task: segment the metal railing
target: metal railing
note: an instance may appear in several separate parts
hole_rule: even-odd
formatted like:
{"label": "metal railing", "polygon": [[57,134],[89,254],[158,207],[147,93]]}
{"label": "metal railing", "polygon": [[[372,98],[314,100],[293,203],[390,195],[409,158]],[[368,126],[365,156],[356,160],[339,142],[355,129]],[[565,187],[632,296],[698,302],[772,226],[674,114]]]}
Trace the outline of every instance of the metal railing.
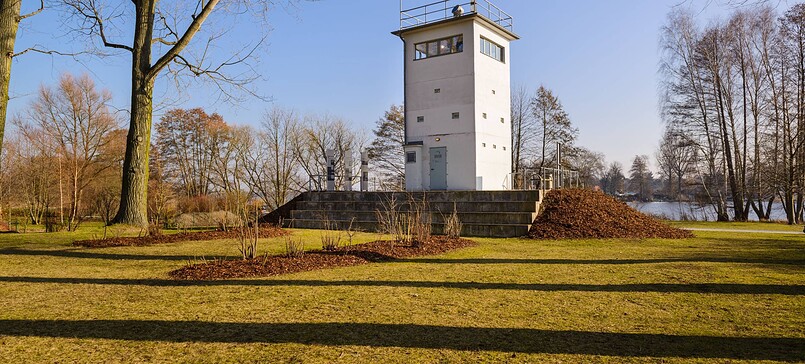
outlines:
{"label": "metal railing", "polygon": [[579,172],[573,170],[562,168],[544,168],[538,169],[534,168],[532,169],[526,169],[520,172],[510,173],[511,189],[516,190],[545,190],[583,187],[583,182],[581,181]]}
{"label": "metal railing", "polygon": [[513,31],[513,17],[489,1],[487,0],[472,0],[468,2],[465,0],[443,0],[405,9],[403,7],[404,0],[400,0],[400,30],[442,21],[454,17],[452,11],[455,7],[459,6],[464,9],[464,14],[476,14],[481,15],[509,31]]}

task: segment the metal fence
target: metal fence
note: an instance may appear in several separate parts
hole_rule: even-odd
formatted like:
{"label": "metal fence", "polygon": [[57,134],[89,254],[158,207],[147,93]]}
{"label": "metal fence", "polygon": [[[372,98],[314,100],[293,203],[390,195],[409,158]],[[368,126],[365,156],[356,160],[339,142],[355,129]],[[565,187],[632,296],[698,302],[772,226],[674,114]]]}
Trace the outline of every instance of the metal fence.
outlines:
{"label": "metal fence", "polygon": [[442,0],[410,8],[404,8],[404,0],[400,0],[400,30],[437,22],[454,17],[452,10],[459,5],[465,12],[465,14],[478,14],[483,16],[493,22],[510,31],[513,31],[513,18],[494,4],[487,0],[474,0],[467,2],[464,0]]}
{"label": "metal fence", "polygon": [[579,172],[573,170],[561,168],[546,168],[535,169],[525,169],[520,172],[511,173],[511,188],[514,190],[545,190],[583,187],[583,182],[580,178]]}

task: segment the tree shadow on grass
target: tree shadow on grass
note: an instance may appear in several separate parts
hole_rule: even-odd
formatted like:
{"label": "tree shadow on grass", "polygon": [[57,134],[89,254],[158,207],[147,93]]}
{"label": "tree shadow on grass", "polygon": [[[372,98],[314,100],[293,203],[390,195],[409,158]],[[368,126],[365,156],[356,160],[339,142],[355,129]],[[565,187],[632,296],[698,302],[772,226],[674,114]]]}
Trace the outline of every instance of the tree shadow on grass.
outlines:
{"label": "tree shadow on grass", "polygon": [[185,321],[91,320],[74,321],[62,320],[0,320],[0,335],[25,337],[29,336],[59,338],[102,339],[140,341],[223,343],[291,343],[321,345],[351,345],[377,347],[394,347],[474,351],[478,350],[523,353],[571,354],[636,357],[664,357],[799,361],[805,359],[805,338],[722,337],[651,334],[636,334],[549,330],[436,326],[430,325],[356,323],[228,323]]}
{"label": "tree shadow on grass", "polygon": [[[342,253],[357,256],[373,262],[422,263],[445,264],[519,264],[542,265],[619,265],[673,263],[734,263],[805,266],[805,259],[746,258],[734,257],[690,257],[639,259],[595,259],[589,260],[567,259],[530,259],[508,258],[469,258],[465,259],[427,258],[415,258],[397,259],[377,253],[356,250]],[[33,250],[14,248],[0,249],[0,256],[40,256],[85,259],[130,260],[151,260],[186,261],[194,257],[186,255],[149,255],[89,252],[82,249],[56,250]],[[224,259],[229,258],[224,256],[212,256],[205,259]]]}
{"label": "tree shadow on grass", "polygon": [[[129,254],[88,252],[82,249],[56,250],[33,250],[14,248],[8,248],[6,249],[0,249],[0,256],[36,256],[90,259],[123,260],[154,260],[177,261],[187,261],[193,259],[193,256],[183,255],[151,255]],[[204,259],[224,259],[229,258],[224,256],[205,256]]]}
{"label": "tree shadow on grass", "polygon": [[423,281],[347,280],[343,281],[311,280],[251,279],[193,281],[160,279],[78,278],[20,277],[6,276],[0,278],[0,282],[21,283],[85,284],[172,287],[195,286],[245,286],[290,287],[385,287],[430,288],[483,290],[513,290],[555,292],[571,291],[580,292],[597,292],[680,293],[725,294],[771,294],[805,296],[805,285],[741,284],[717,283],[695,283],[687,284],[665,283],[621,284],[557,284],[523,283],[469,282]]}

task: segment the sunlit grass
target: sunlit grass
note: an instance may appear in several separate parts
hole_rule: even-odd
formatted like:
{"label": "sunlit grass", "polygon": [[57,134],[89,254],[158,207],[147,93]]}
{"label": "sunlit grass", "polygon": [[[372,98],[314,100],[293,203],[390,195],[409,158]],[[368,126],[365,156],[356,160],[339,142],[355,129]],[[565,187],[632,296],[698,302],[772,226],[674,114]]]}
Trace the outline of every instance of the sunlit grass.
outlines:
{"label": "sunlit grass", "polygon": [[[805,348],[805,239],[797,235],[696,232],[697,238],[685,240],[611,240],[533,241],[514,239],[476,239],[481,245],[437,256],[255,279],[193,284],[170,281],[166,273],[191,261],[239,256],[235,241],[190,242],[143,247],[92,249],[70,247],[71,241],[90,232],[0,235],[0,354],[4,362],[57,361],[127,362],[144,361],[218,362],[223,361],[306,362],[561,361],[648,361],[759,359],[803,360]],[[303,239],[308,249],[319,248],[322,231],[293,230],[293,237]],[[284,238],[261,239],[259,253],[281,253],[284,248]],[[377,234],[357,234],[355,243],[376,240]]]}
{"label": "sunlit grass", "polygon": [[801,225],[791,225],[781,222],[712,222],[692,222],[669,222],[671,225],[681,227],[699,228],[722,229],[747,230],[785,231],[802,232],[804,227]]}

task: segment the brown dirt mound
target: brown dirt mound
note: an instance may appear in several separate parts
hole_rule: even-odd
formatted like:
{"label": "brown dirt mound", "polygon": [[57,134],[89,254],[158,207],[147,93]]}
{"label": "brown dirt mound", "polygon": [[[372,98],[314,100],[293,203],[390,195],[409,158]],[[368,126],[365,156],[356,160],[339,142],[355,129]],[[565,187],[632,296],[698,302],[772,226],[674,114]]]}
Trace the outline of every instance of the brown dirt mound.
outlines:
{"label": "brown dirt mound", "polygon": [[580,239],[629,238],[661,238],[678,239],[694,237],[691,232],[671,227],[651,217],[633,209],[626,204],[600,192],[580,189],[550,190],[542,203],[542,212],[535,220],[529,233],[530,237],[536,239]]}
{"label": "brown dirt mound", "polygon": [[476,245],[473,241],[458,238],[434,237],[430,241],[416,246],[385,241],[379,241],[347,247],[342,247],[333,252],[315,251],[310,251],[299,257],[277,256],[270,256],[247,260],[221,260],[189,265],[170,272],[168,276],[180,280],[205,280],[256,277],[261,277],[330,268],[352,266],[376,262],[389,261],[409,257],[440,254],[453,250]]}
{"label": "brown dirt mound", "polygon": [[[142,246],[173,243],[187,241],[196,241],[226,239],[235,239],[239,237],[239,232],[235,230],[227,231],[207,231],[182,233],[162,235],[152,235],[137,237],[118,237],[102,239],[79,240],[72,243],[75,246],[94,248],[117,247],[122,246]],[[267,238],[288,235],[289,232],[278,227],[265,225],[260,227],[258,236]]]}

